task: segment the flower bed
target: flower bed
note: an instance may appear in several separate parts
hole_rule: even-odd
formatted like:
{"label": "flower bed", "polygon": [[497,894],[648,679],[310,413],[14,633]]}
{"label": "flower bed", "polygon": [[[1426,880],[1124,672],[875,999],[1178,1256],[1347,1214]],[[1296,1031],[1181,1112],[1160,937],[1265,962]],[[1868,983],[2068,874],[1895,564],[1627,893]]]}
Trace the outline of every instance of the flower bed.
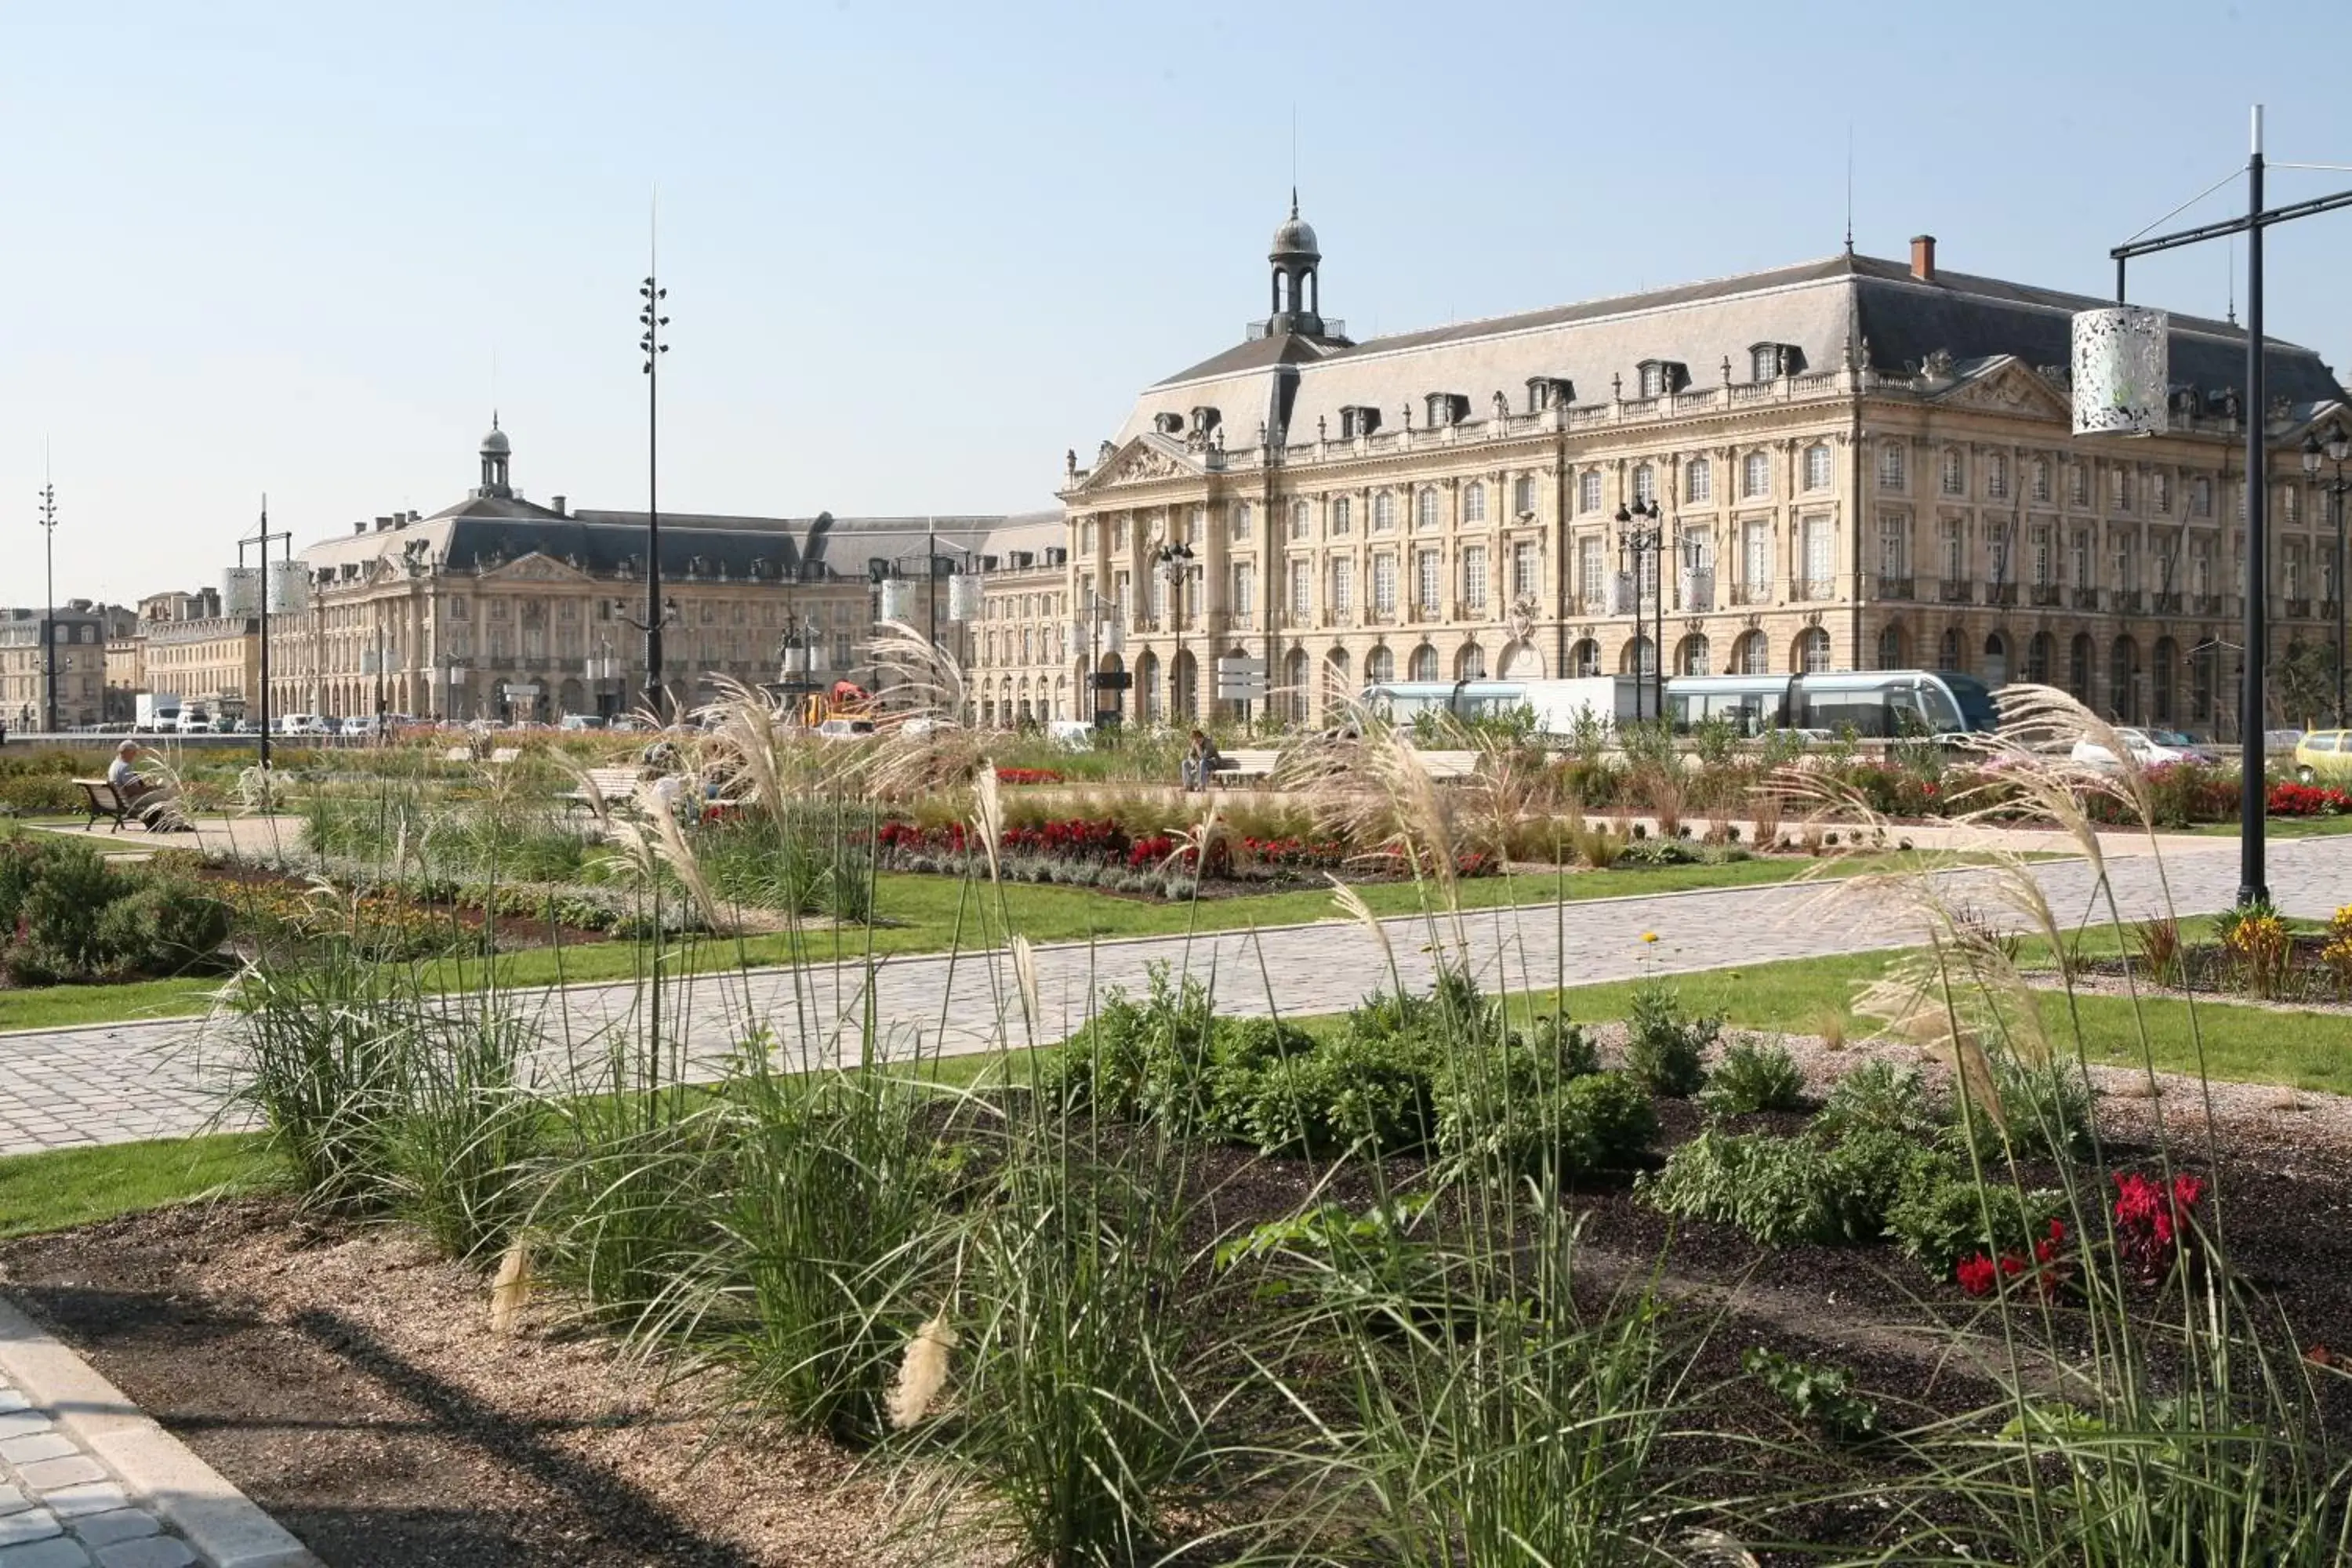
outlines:
{"label": "flower bed", "polygon": [[997,782],[1007,786],[1059,784],[1065,782],[1064,774],[1052,769],[1026,767],[1001,766],[994,771]]}

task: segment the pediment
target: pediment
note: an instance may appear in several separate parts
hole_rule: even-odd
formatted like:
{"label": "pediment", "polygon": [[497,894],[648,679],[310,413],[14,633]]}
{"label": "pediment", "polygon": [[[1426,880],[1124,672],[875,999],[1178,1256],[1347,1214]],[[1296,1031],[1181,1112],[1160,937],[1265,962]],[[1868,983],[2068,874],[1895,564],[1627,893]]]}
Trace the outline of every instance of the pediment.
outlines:
{"label": "pediment", "polygon": [[2015,415],[2071,420],[2072,409],[2069,398],[2015,356],[2001,356],[1932,399],[1946,405]]}
{"label": "pediment", "polygon": [[577,567],[541,552],[533,551],[483,573],[485,578],[505,581],[533,582],[588,582],[588,575]]}
{"label": "pediment", "polygon": [[1182,443],[1154,434],[1146,434],[1107,454],[1081,481],[1077,489],[1089,491],[1201,475],[1206,469],[1196,455],[1187,450]]}

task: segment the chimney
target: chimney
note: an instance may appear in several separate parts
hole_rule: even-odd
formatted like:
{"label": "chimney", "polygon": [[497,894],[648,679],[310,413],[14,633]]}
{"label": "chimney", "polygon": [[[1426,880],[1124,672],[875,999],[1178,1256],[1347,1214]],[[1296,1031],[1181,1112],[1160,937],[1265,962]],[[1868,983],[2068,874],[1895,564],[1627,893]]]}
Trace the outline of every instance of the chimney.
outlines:
{"label": "chimney", "polygon": [[354,523],[352,531],[356,535],[364,535],[370,531],[370,525],[366,521],[362,520]]}
{"label": "chimney", "polygon": [[566,507],[567,498],[562,494],[556,494],[551,497],[551,510],[559,515],[568,515]]}
{"label": "chimney", "polygon": [[396,520],[390,516],[380,516],[375,519],[375,531],[387,531],[393,529]]}
{"label": "chimney", "polygon": [[1911,274],[1921,281],[1933,282],[1936,278],[1935,254],[1936,239],[1932,235],[1918,235],[1911,239]]}

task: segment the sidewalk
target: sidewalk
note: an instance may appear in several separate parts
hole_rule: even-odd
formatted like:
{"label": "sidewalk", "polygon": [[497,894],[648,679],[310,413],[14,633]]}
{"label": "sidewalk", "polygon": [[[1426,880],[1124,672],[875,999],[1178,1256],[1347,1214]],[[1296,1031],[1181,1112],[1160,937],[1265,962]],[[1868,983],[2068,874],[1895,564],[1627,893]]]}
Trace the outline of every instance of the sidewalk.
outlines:
{"label": "sidewalk", "polygon": [[319,1568],[316,1560],[295,1538],[129,1401],[120,1391],[4,1298],[0,1298],[0,1568]]}

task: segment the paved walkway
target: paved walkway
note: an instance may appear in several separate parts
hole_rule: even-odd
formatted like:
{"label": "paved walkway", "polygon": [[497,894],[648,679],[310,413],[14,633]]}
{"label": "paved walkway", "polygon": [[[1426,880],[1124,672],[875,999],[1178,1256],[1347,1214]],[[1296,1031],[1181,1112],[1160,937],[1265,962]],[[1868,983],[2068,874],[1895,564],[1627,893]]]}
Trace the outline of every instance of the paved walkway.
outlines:
{"label": "paved walkway", "polygon": [[[1158,962],[1213,984],[1222,1011],[1312,1015],[1342,1010],[1398,977],[1409,987],[1427,984],[1439,952],[1465,946],[1487,981],[1542,988],[1917,944],[1925,928],[1895,900],[1873,903],[1833,884],[1784,885],[1482,910],[1442,925],[1413,917],[1381,922],[1385,944],[1363,929],[1343,923],[1038,949],[1034,956],[1034,1014],[1025,1008],[1018,968],[1003,952],[893,958],[877,963],[870,983],[856,964],[692,977],[664,988],[665,1033],[695,1076],[714,1075],[737,1042],[761,1026],[784,1054],[804,1062],[856,1057],[865,1032],[887,1054],[966,1053],[1064,1036],[1087,1015],[1092,996],[1112,984],[1139,991]],[[181,1134],[202,1129],[215,1107],[228,1044],[225,1028],[185,1019],[0,1036],[0,1153]],[[597,984],[509,996],[507,1005],[533,1020],[547,1046],[539,1063],[542,1082],[563,1082],[566,1059],[596,1064],[610,1038],[642,1035],[644,994],[631,984]],[[2213,838],[2166,855],[2110,861],[2114,892],[2126,920],[2160,912],[2168,901],[2182,914],[2218,912],[2235,900],[2237,843]],[[2287,913],[2322,918],[2352,897],[2352,836],[2284,841],[2272,846],[2273,896]],[[2087,862],[2040,861],[2028,867],[2064,925],[2101,918]],[[1989,872],[1948,872],[1951,897],[2013,926]]]}

